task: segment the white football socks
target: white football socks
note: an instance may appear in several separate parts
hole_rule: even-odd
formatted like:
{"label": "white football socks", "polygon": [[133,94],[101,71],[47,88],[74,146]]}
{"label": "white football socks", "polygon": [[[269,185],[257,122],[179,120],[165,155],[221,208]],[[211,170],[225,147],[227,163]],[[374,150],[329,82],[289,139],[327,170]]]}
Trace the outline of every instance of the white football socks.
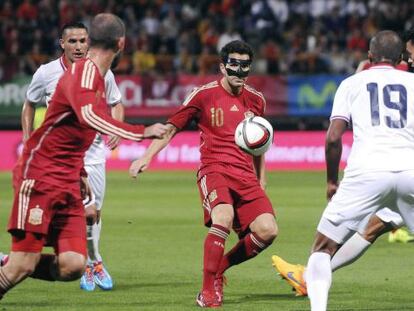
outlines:
{"label": "white football socks", "polygon": [[372,244],[366,240],[357,232],[343,244],[331,259],[331,265],[332,271],[336,271],[338,269],[348,265],[354,262],[365,253],[365,252]]}
{"label": "white football socks", "polygon": [[311,304],[311,311],[326,311],[327,308],[328,294],[331,285],[332,273],[331,268],[330,255],[326,253],[320,252],[314,252],[309,258],[306,273],[306,278],[308,294]]}
{"label": "white football socks", "polygon": [[99,222],[89,226],[88,224],[87,229],[87,235],[88,257],[88,263],[94,262],[98,262],[102,261],[102,258],[99,252],[99,242],[101,230],[102,223],[102,219],[100,219]]}

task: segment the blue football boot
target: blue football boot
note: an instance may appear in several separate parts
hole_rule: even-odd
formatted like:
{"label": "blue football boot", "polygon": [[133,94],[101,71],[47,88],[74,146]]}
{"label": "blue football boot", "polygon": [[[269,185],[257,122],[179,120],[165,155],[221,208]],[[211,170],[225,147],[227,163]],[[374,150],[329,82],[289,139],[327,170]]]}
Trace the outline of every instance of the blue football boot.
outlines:
{"label": "blue football boot", "polygon": [[87,265],[84,273],[80,281],[80,288],[86,291],[94,291],[95,287],[94,277],[93,268],[91,265]]}
{"label": "blue football boot", "polygon": [[103,290],[111,290],[113,287],[113,281],[107,270],[105,268],[102,262],[95,262],[93,266],[93,272],[94,282]]}

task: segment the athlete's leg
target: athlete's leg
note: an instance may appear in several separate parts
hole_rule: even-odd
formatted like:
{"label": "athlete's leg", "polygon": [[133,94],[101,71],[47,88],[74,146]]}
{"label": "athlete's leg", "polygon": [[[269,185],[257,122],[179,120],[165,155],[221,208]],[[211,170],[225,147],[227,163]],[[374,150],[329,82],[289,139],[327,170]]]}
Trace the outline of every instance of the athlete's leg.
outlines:
{"label": "athlete's leg", "polygon": [[254,257],[270,245],[278,234],[278,230],[272,206],[270,201],[260,188],[257,190],[258,198],[250,201],[241,201],[236,207],[237,220],[239,228],[238,228],[240,240],[224,257],[220,265],[219,273],[222,274],[230,267],[241,263]]}
{"label": "athlete's leg", "polygon": [[28,232],[12,235],[12,249],[7,262],[3,267],[0,267],[0,297],[6,293],[11,288],[29,276],[33,278],[50,281],[69,281],[79,278],[83,272],[86,259],[85,255],[76,251],[81,250],[83,243],[84,254],[86,251],[86,242],[82,243],[82,239],[76,239],[70,242],[62,243],[60,249],[65,250],[69,244],[74,251],[67,251],[62,253],[57,256],[53,254],[40,254],[45,241],[45,236]]}
{"label": "athlete's leg", "polygon": [[215,281],[221,261],[223,257],[225,247],[225,243],[233,223],[234,215],[233,205],[228,204],[219,204],[214,206],[210,213],[211,221],[211,226],[204,242],[203,278],[203,282],[202,291],[197,295],[196,302],[200,307],[219,307],[222,303],[222,297],[217,293]]}
{"label": "athlete's leg", "polygon": [[105,164],[101,163],[102,164],[89,165],[85,165],[85,169],[88,174],[88,178],[92,191],[94,195],[94,211],[91,211],[89,219],[87,223],[88,255],[91,262],[102,262],[102,258],[99,252],[99,244],[101,229],[101,225],[98,221],[100,218],[100,213],[103,203],[106,185]]}
{"label": "athlete's leg", "polygon": [[336,270],[353,263],[362,256],[365,252],[375,241],[378,237],[387,232],[391,231],[394,227],[392,223],[383,221],[383,220],[375,214],[369,219],[367,226],[364,229],[362,234],[357,232],[349,239],[342,245],[332,258],[331,263],[332,271],[336,271]]}
{"label": "athlete's leg", "polygon": [[62,253],[57,256],[57,265],[58,269],[57,270],[58,274],[56,279],[60,281],[70,281],[78,279],[81,277],[85,269],[86,263],[86,257],[79,253],[71,251],[67,251]]}
{"label": "athlete's leg", "polygon": [[233,206],[229,204],[219,204],[212,209],[211,216],[212,224],[205,240],[204,245],[204,258],[203,281],[203,290],[214,290],[214,281],[219,268],[220,263],[223,257],[225,247],[225,243],[233,224],[234,214]]}
{"label": "athlete's leg", "polygon": [[85,271],[85,275],[81,278],[81,288],[90,291],[95,288],[95,282],[101,289],[110,290],[113,288],[113,281],[110,275],[104,266],[102,261],[102,257],[99,251],[99,244],[102,226],[101,209],[103,206],[103,202],[106,186],[105,163],[99,163],[101,164],[90,165],[86,165],[85,168],[87,170],[91,187],[94,194],[96,213],[92,214],[87,226],[88,254],[88,265]]}
{"label": "athlete's leg", "polygon": [[[362,233],[357,232],[342,245],[339,248],[333,256],[331,260],[331,266],[332,272],[351,264],[360,258],[376,240],[381,235],[392,230],[397,226],[402,225],[402,219],[401,223],[392,221],[385,219],[389,222],[382,220],[379,216],[383,217],[382,214],[376,214],[371,217]],[[305,266],[289,264],[279,257],[274,255],[272,258],[273,264],[282,277],[286,279],[289,284],[296,290],[297,296],[301,296],[306,295],[306,282],[300,281],[306,279]],[[294,280],[289,279],[289,273],[296,276]]]}
{"label": "athlete's leg", "polygon": [[0,299],[12,288],[20,282],[22,281],[33,273],[40,259],[41,255],[40,253],[26,252],[17,252],[11,251],[9,257],[8,261],[6,265],[0,268]]}
{"label": "athlete's leg", "polygon": [[321,233],[317,232],[312,250],[311,256],[309,257],[306,274],[307,289],[311,304],[311,311],[324,311],[327,307],[328,295],[332,279],[332,273],[330,261],[332,256],[338,248],[339,244]]}
{"label": "athlete's leg", "polygon": [[256,256],[270,245],[276,237],[278,232],[278,228],[273,214],[266,213],[258,216],[249,226],[250,232],[240,239],[238,243],[224,256],[222,261],[220,264],[219,274],[223,274],[226,270],[232,266],[239,264]]}
{"label": "athlete's leg", "polygon": [[86,206],[85,207],[85,214],[87,226],[87,238],[88,258],[88,262],[93,263],[91,262],[96,260],[95,254],[96,254],[94,247],[94,245],[93,228],[97,221],[97,213],[98,213],[95,202],[91,204]]}
{"label": "athlete's leg", "polygon": [[266,213],[258,216],[250,225],[250,230],[251,232],[256,234],[260,239],[264,241],[268,244],[271,244],[276,237],[278,233],[278,228],[275,220],[275,216],[272,214]]}

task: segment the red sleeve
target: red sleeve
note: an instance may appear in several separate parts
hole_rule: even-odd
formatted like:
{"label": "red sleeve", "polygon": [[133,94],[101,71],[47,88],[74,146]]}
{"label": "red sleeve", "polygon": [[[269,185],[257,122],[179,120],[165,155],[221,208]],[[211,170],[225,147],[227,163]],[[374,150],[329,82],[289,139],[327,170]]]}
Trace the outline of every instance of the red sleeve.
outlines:
{"label": "red sleeve", "polygon": [[172,124],[180,130],[186,126],[192,119],[196,119],[198,117],[200,110],[201,95],[198,88],[194,89],[187,97],[183,104],[176,113],[169,118],[167,122]]}
{"label": "red sleeve", "polygon": [[260,108],[262,118],[265,114],[266,110],[266,101],[262,93],[259,93],[262,95],[260,99],[261,105],[261,110]]}
{"label": "red sleeve", "polygon": [[70,103],[76,114],[80,123],[88,126],[104,134],[119,136],[126,139],[137,141],[142,140],[145,127],[142,125],[133,125],[121,122],[111,117],[108,113],[106,102],[101,99],[102,93],[100,90],[104,91],[104,87],[99,88],[100,84],[104,84],[103,79],[99,74],[97,67],[88,59],[82,67],[82,63],[75,63],[80,68],[71,69],[73,86],[68,88],[69,93],[68,96]]}

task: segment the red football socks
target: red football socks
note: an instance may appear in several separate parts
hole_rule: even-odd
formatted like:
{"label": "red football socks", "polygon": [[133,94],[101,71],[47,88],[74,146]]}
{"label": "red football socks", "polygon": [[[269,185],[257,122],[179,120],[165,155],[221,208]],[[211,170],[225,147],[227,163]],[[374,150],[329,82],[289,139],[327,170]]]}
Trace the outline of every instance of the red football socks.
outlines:
{"label": "red football socks", "polygon": [[249,233],[234,246],[223,258],[221,262],[218,271],[219,275],[223,273],[230,267],[239,264],[254,257],[270,245],[261,239],[254,233]]}
{"label": "red football socks", "polygon": [[203,281],[203,290],[210,291],[214,291],[214,282],[219,266],[224,254],[225,242],[229,234],[229,230],[226,228],[219,225],[215,225],[213,224],[210,229],[205,240],[204,245],[204,258]]}
{"label": "red football socks", "polygon": [[14,285],[6,276],[1,267],[0,269],[0,299],[2,298],[4,294],[14,286]]}

